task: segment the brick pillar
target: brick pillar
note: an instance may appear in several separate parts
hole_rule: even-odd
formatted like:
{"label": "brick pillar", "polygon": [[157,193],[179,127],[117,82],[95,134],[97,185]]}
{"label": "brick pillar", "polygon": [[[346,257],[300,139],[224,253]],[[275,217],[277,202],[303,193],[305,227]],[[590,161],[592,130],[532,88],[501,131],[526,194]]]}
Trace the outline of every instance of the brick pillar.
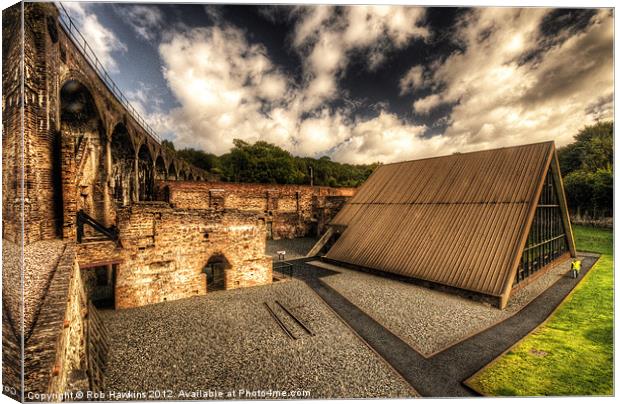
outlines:
{"label": "brick pillar", "polygon": [[134,202],[138,202],[139,200],[139,165],[138,154],[136,153],[134,157],[134,178],[133,176],[134,184],[134,191],[132,196],[132,201]]}
{"label": "brick pillar", "polygon": [[65,134],[61,132],[61,162],[62,168],[61,172],[62,184],[63,206],[63,238],[73,240],[75,240],[77,235],[76,228],[77,200],[77,189],[75,181],[76,169],[73,137]]}
{"label": "brick pillar", "polygon": [[109,227],[111,224],[110,212],[111,206],[110,188],[110,184],[112,180],[112,165],[111,148],[111,144],[110,137],[106,135],[104,147],[105,152],[104,171],[105,179],[103,185],[103,198],[104,212],[103,221],[105,226]]}

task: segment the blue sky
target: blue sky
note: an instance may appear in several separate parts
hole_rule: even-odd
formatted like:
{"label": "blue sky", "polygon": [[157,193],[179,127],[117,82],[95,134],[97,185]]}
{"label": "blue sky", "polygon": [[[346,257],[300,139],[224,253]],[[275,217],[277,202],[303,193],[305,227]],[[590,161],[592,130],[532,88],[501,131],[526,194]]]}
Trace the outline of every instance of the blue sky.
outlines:
{"label": "blue sky", "polygon": [[173,140],[178,147],[192,147],[218,154],[226,153],[235,137],[248,141],[265,140],[285,148],[294,154],[319,157],[325,155],[342,162],[389,162],[478,149],[550,140],[565,145],[582,126],[613,116],[613,12],[605,9],[431,8],[399,6],[372,7],[292,6],[228,6],[193,4],[63,3],[120,87],[162,137]]}

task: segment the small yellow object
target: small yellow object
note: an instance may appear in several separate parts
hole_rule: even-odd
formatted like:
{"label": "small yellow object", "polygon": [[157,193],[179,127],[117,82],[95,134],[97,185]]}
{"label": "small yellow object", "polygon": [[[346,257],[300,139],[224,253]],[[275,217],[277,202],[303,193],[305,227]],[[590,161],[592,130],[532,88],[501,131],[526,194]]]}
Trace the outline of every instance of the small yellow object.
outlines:
{"label": "small yellow object", "polygon": [[580,272],[581,266],[581,261],[579,260],[573,260],[571,264],[571,273],[573,278],[578,278]]}

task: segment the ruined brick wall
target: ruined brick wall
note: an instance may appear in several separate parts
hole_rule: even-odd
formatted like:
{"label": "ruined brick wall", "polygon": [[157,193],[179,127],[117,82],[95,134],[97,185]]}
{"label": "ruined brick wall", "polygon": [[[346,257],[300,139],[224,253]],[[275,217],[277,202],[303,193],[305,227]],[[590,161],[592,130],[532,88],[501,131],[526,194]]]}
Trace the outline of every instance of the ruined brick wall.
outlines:
{"label": "ruined brick wall", "polygon": [[[75,244],[69,242],[60,260],[50,284],[48,293],[42,306],[32,333],[26,342],[25,359],[25,379],[26,399],[32,401],[34,397],[28,398],[28,394],[41,393],[63,393],[80,384],[88,386],[88,380],[80,380],[77,374],[83,375],[86,367],[85,330],[86,324],[85,319],[86,301],[77,261]],[[58,401],[50,398],[44,401]]]}
{"label": "ruined brick wall", "polygon": [[[200,179],[206,176],[204,171],[191,166],[176,157],[173,151],[163,149],[134,118],[102,79],[59,21],[60,12],[53,3],[19,3],[3,12],[3,202],[4,238],[11,240],[19,239],[21,203],[24,207],[25,243],[60,237],[75,240],[75,223],[77,210],[82,209],[106,225],[112,224],[119,199],[126,202],[131,193],[131,201],[152,199],[153,176],[157,171],[159,178],[189,178]],[[88,119],[81,122],[75,122],[66,114],[67,92],[71,84],[77,84],[88,99],[89,111]],[[21,8],[23,4],[24,33],[23,42],[21,36]],[[25,162],[23,169],[23,190],[21,189],[22,155]],[[128,155],[123,155],[115,145],[121,145],[120,151],[129,151]],[[22,52],[24,61],[22,74],[20,63]],[[123,143],[117,140],[122,137],[129,139]],[[19,110],[23,104],[23,115]]]}
{"label": "ruined brick wall", "polygon": [[[2,10],[2,118],[2,238],[21,246],[21,229],[22,225],[21,204],[23,190],[22,186],[21,133],[22,128],[20,108],[21,96],[21,69],[19,63],[21,55],[21,2]],[[3,394],[17,400],[21,400],[22,390],[21,375],[22,351],[21,328],[23,312],[19,303],[24,299],[18,279],[22,269],[21,262],[12,262],[5,257],[2,261],[3,271],[2,284],[3,294],[2,327],[2,362]],[[8,307],[18,307],[17,313]]]}
{"label": "ruined brick wall", "polygon": [[2,202],[3,238],[16,242],[21,238],[21,208],[22,188],[21,184],[22,160],[22,154],[21,135],[22,127],[20,105],[22,99],[21,90],[22,71],[19,62],[21,55],[21,4],[19,3],[2,11],[3,27],[3,40],[2,49],[3,53],[2,72],[2,127]]}
{"label": "ruined brick wall", "polygon": [[66,391],[72,390],[78,386],[88,386],[88,380],[81,379],[80,376],[85,376],[86,366],[86,326],[85,315],[87,311],[87,302],[79,268],[75,259],[72,266],[72,276],[69,284],[68,297],[62,333],[58,344],[56,364],[57,369],[53,369],[53,377],[51,381],[49,391],[62,393]]}
{"label": "ruined brick wall", "polygon": [[322,235],[327,229],[327,227],[331,221],[351,197],[347,195],[327,195],[325,196],[315,198],[314,210],[317,224],[317,231],[318,235]]}
{"label": "ruined brick wall", "polygon": [[173,209],[167,203],[136,203],[119,211],[117,217],[122,248],[117,247],[111,242],[88,243],[80,245],[79,260],[82,268],[109,263],[113,261],[117,264],[115,295],[115,305],[117,309],[138,306],[183,298],[207,293],[206,275],[203,270],[210,257],[222,254],[232,267],[225,272],[225,288],[229,289],[268,284],[272,281],[271,258],[265,256],[265,224],[250,212],[205,210]]}
{"label": "ruined brick wall", "polygon": [[266,222],[267,230],[274,239],[322,235],[326,225],[342,206],[347,199],[354,195],[356,189],[352,188],[315,187],[298,185],[256,184],[237,183],[185,182],[158,181],[156,185],[156,197],[161,200],[169,201],[174,207],[189,209],[236,209],[257,214]]}

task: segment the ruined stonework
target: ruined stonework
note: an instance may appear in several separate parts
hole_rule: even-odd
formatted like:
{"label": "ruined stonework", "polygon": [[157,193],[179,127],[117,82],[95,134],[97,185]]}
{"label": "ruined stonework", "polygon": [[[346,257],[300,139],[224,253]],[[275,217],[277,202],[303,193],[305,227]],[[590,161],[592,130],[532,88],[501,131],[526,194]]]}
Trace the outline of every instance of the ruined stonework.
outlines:
{"label": "ruined stonework", "polygon": [[[87,367],[86,336],[86,319],[87,303],[77,262],[75,243],[68,243],[50,282],[49,288],[34,328],[26,340],[25,353],[25,386],[26,396],[35,393],[63,393],[77,386],[88,387],[89,382],[85,372]],[[31,396],[30,400],[40,401],[37,397]]]}
{"label": "ruined stonework", "polygon": [[[5,381],[16,387],[12,397],[21,398],[23,392],[56,393],[88,386],[93,391],[104,382],[93,359],[105,351],[90,334],[97,327],[91,301],[112,297],[112,304],[119,309],[190,297],[214,291],[269,284],[272,280],[272,258],[265,256],[266,238],[296,237],[319,234],[353,190],[297,186],[203,183],[210,175],[180,159],[173,150],[167,149],[131,109],[98,68],[99,64],[82,44],[72,40],[74,34],[54,3],[20,3],[3,11],[3,128],[2,171],[3,237],[23,252],[26,247],[54,241],[67,246],[58,264],[50,260],[48,284],[42,304],[22,294],[18,275],[42,274],[27,264],[11,271],[15,279],[3,280],[4,303],[26,301],[33,318],[32,333],[26,337],[25,355],[22,359],[21,330],[15,327],[24,316],[18,309],[3,313],[3,328]],[[21,385],[21,361],[25,362],[25,385]]]}
{"label": "ruined stonework", "polygon": [[236,209],[247,212],[253,212],[265,222],[268,238],[275,239],[311,236],[319,236],[324,233],[326,226],[349,198],[354,195],[356,189],[348,188],[317,187],[297,185],[257,184],[213,182],[189,182],[157,181],[156,186],[156,198],[168,202],[176,208],[225,210]]}
{"label": "ruined stonework", "polygon": [[[20,97],[21,72],[20,63],[22,49],[19,5],[3,12],[3,126],[3,175],[3,203],[4,237],[11,240],[21,238],[18,222],[22,195],[19,166],[23,152],[24,163],[24,185],[23,194],[25,227],[24,236],[26,243],[55,237],[74,238],[77,211],[82,210],[107,225],[114,223],[115,208],[135,201],[152,200],[154,178],[189,179],[200,180],[207,177],[205,172],[177,158],[173,151],[163,148],[126,109],[100,77],[60,22],[58,9],[51,3],[24,3],[23,72],[24,95]],[[20,103],[23,99],[23,134],[22,138]]]}
{"label": "ruined stonework", "polygon": [[209,291],[205,269],[211,257],[223,257],[228,265],[224,272],[223,290],[270,284],[272,280],[271,258],[264,255],[266,241],[264,223],[251,213],[238,211],[227,211],[184,209],[175,209],[164,203],[138,203],[119,210],[117,217],[122,248],[109,241],[80,244],[79,259],[84,272],[107,265],[115,265],[114,301],[117,309],[139,306],[205,294]]}

